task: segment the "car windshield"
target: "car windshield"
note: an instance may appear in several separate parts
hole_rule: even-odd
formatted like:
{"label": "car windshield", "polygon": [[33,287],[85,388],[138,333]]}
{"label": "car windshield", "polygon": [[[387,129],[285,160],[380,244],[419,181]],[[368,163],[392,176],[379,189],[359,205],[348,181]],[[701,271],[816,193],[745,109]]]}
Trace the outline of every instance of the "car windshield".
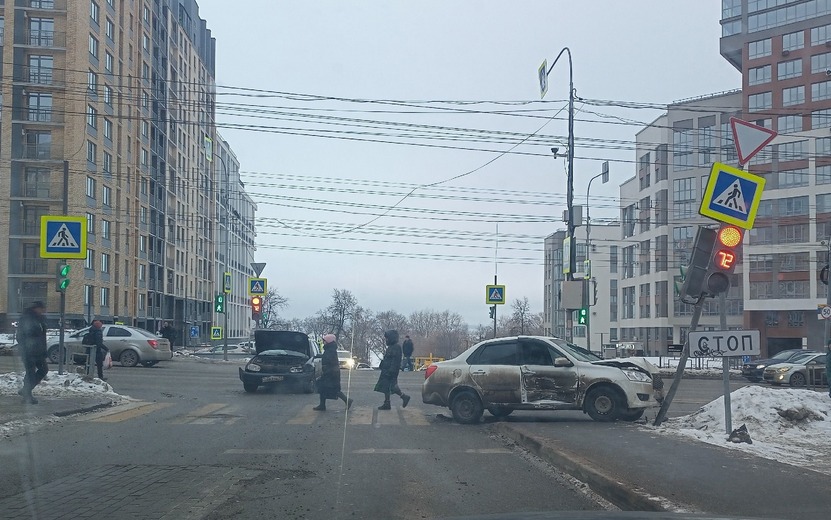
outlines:
{"label": "car windshield", "polygon": [[815,357],[817,355],[815,354],[803,354],[795,357],[789,361],[789,363],[798,364],[805,364]]}
{"label": "car windshield", "polygon": [[795,354],[791,351],[783,351],[778,353],[771,357],[772,360],[786,360],[793,356]]}
{"label": "car windshield", "polygon": [[579,360],[582,361],[590,362],[602,360],[602,358],[584,348],[574,344],[570,343],[558,338],[548,338],[560,348]]}

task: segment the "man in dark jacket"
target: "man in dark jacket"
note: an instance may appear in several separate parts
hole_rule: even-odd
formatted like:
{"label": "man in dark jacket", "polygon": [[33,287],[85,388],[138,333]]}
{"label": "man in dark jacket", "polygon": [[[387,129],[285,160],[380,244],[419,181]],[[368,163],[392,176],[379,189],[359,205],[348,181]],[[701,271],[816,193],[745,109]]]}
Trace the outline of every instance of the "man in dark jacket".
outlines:
{"label": "man in dark jacket", "polygon": [[160,336],[166,339],[170,342],[170,348],[172,352],[176,350],[174,348],[174,344],[176,337],[176,329],[167,322],[163,322],[163,326],[160,330]]}
{"label": "man in dark jacket", "polygon": [[409,335],[405,335],[405,339],[402,345],[403,360],[402,367],[402,371],[413,371],[414,368],[412,356],[414,351],[413,343]]}
{"label": "man in dark jacket", "polygon": [[320,402],[319,406],[312,408],[317,411],[326,411],[325,403],[326,399],[341,399],[347,404],[347,409],[351,408],[354,399],[349,398],[341,391],[340,380],[340,372],[339,361],[337,353],[337,347],[336,336],[332,334],[328,334],[323,337],[324,345],[324,352],[321,359],[321,363],[322,373],[317,385],[320,398]]}
{"label": "man in dark jacket", "polygon": [[387,348],[384,356],[379,366],[381,373],[375,386],[374,390],[385,395],[385,400],[383,404],[377,408],[380,410],[391,410],[390,395],[392,393],[399,395],[402,399],[402,408],[406,408],[410,400],[410,396],[402,392],[397,383],[398,374],[401,366],[402,354],[402,350],[399,342],[399,333],[395,330],[389,330],[384,333],[385,341]]}
{"label": "man in dark jacket", "polygon": [[103,367],[104,359],[109,350],[104,343],[103,338],[103,323],[99,320],[94,320],[89,332],[91,336],[88,344],[96,347],[96,354],[95,356],[98,378],[104,381],[108,380],[103,376]]}
{"label": "man in dark jacket", "polygon": [[33,388],[41,382],[48,373],[47,358],[46,326],[44,318],[45,306],[43,302],[36,301],[22,313],[18,326],[17,335],[22,360],[26,371],[24,379],[24,386],[18,393],[22,396],[25,402],[32,404],[39,403],[32,395]]}

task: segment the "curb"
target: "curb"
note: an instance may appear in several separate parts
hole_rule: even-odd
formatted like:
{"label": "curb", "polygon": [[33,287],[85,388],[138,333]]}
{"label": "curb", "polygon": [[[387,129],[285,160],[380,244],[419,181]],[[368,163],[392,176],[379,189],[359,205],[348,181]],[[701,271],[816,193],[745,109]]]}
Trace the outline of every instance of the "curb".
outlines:
{"label": "curb", "polygon": [[547,445],[538,438],[515,429],[507,423],[499,422],[494,425],[498,432],[510,438],[517,443],[564,472],[585,483],[595,492],[624,511],[670,512],[674,511],[660,502],[670,503],[659,497],[652,496],[625,483],[619,481],[613,477],[592,466],[591,462],[576,455]]}
{"label": "curb", "polygon": [[77,414],[84,413],[112,406],[114,402],[112,401],[107,401],[79,407],[66,410],[61,410],[53,412],[53,415],[59,417],[64,417]]}

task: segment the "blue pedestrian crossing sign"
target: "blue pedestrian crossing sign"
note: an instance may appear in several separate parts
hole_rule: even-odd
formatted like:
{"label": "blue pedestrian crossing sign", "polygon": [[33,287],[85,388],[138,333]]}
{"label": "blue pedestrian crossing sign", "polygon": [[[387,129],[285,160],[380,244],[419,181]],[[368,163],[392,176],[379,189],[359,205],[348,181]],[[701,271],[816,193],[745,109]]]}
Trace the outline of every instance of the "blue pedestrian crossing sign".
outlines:
{"label": "blue pedestrian crossing sign", "polygon": [[505,285],[486,285],[486,304],[490,305],[501,304],[505,304]]}
{"label": "blue pedestrian crossing sign", "polygon": [[716,221],[734,225],[748,230],[753,228],[765,183],[765,179],[761,177],[739,169],[720,163],[714,163],[703,195],[699,213]]}
{"label": "blue pedestrian crossing sign", "polygon": [[214,340],[218,340],[223,339],[223,328],[218,326],[212,326],[211,329],[211,339]]}
{"label": "blue pedestrian crossing sign", "polygon": [[41,219],[40,242],[40,258],[83,259],[87,257],[87,222],[86,217],[42,215]]}
{"label": "blue pedestrian crossing sign", "polygon": [[267,293],[267,278],[249,278],[249,285],[248,283],[249,290],[248,292],[249,296],[256,296],[254,295],[265,296]]}
{"label": "blue pedestrian crossing sign", "polygon": [[197,338],[199,335],[199,327],[197,326],[191,326],[190,329],[190,337],[193,338]]}

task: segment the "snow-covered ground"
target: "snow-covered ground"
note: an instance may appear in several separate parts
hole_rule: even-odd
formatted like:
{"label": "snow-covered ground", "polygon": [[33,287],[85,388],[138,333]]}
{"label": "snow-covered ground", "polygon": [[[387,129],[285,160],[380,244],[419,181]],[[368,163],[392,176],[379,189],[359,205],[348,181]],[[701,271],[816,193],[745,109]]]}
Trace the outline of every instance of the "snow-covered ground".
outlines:
{"label": "snow-covered ground", "polygon": [[[79,375],[68,373],[61,375],[54,371],[50,371],[46,379],[37,386],[33,392],[35,397],[42,396],[64,397],[73,396],[97,396],[120,400],[121,395],[115,392],[109,384],[96,378],[83,378]],[[0,395],[16,395],[23,385],[24,372],[19,372],[0,373]]]}
{"label": "snow-covered ground", "polygon": [[190,360],[198,362],[227,364],[244,365],[250,361],[251,357],[235,355],[230,356],[227,362],[220,356],[209,355],[204,357],[194,353],[184,350],[178,350],[174,352],[174,356],[178,358]]}
{"label": "snow-covered ground", "polygon": [[731,393],[732,428],[746,425],[753,444],[728,442],[725,425],[723,396],[714,400],[693,414],[668,420],[659,427],[645,427],[666,435],[681,436],[801,467],[831,475],[831,400],[826,389],[820,392],[802,389],[778,389],[760,386],[746,386]]}

